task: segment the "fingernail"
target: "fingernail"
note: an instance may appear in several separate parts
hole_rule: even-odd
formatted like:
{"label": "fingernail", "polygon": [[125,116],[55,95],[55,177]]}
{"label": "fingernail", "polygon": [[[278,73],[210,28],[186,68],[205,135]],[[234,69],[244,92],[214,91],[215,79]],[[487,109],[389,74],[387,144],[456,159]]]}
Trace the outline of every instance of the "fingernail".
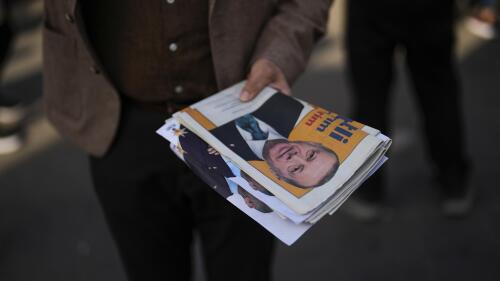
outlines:
{"label": "fingernail", "polygon": [[250,93],[247,91],[243,91],[240,96],[240,99],[243,101],[247,101],[250,97]]}

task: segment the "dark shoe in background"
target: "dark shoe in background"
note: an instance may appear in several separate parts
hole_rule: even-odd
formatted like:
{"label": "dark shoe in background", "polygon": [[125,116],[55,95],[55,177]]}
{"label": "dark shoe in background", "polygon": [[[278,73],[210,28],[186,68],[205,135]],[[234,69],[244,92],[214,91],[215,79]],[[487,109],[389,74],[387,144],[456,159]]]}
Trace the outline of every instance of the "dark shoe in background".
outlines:
{"label": "dark shoe in background", "polygon": [[342,211],[356,220],[367,223],[378,222],[382,220],[390,219],[391,211],[385,203],[384,197],[384,183],[381,171],[378,172],[364,182],[359,189],[355,191],[351,197],[343,204],[341,211]]}
{"label": "dark shoe in background", "polygon": [[448,217],[453,218],[462,218],[469,214],[473,208],[476,197],[476,188],[473,184],[471,180],[468,178],[463,180],[454,182],[455,183],[442,186],[442,199],[441,206],[443,214]]}
{"label": "dark shoe in background", "polygon": [[381,220],[384,216],[384,206],[379,202],[372,202],[355,197],[357,196],[352,196],[344,203],[341,210],[348,215],[357,220],[363,222],[377,222]]}
{"label": "dark shoe in background", "polygon": [[19,151],[22,147],[24,143],[24,122],[26,118],[26,109],[24,105],[19,102],[6,100],[0,93],[0,155],[12,153]]}
{"label": "dark shoe in background", "polygon": [[391,214],[392,214],[391,210],[385,203],[381,194],[367,190],[370,186],[365,187],[363,185],[359,190],[354,193],[342,206],[341,211],[355,219],[361,222],[368,223],[374,223],[382,221],[390,220]]}

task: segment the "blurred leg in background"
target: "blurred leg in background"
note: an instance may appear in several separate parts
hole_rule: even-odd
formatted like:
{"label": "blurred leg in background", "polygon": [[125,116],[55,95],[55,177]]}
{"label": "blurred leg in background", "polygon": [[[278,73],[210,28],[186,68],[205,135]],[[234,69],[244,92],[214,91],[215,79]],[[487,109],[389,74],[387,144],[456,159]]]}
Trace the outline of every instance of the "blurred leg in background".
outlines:
{"label": "blurred leg in background", "polygon": [[437,182],[442,192],[442,209],[445,215],[454,216],[464,215],[472,207],[473,191],[472,186],[469,180],[469,165],[466,157],[464,140],[461,97],[461,87],[456,66],[454,28],[455,11],[453,1],[441,1],[439,5],[434,3],[436,13],[427,13],[425,20],[421,21],[414,20],[409,25],[409,36],[402,42],[405,46],[407,63],[411,78],[413,82],[416,95],[422,110],[423,122],[426,137],[427,147],[434,165]]}
{"label": "blurred leg in background", "polygon": [[[21,134],[23,122],[25,115],[25,110],[19,101],[7,96],[0,87],[0,155],[16,152],[22,147],[23,141]],[[0,0],[0,82],[1,80],[3,71],[11,48],[14,35],[11,22],[12,15],[11,14],[11,0]]]}
{"label": "blurred leg in background", "polygon": [[[356,103],[354,115],[356,120],[376,128],[387,134],[389,130],[388,121],[390,88],[394,73],[394,52],[397,41],[386,33],[384,23],[375,21],[372,12],[365,2],[359,1],[348,1],[347,47],[348,63],[352,88]],[[353,200],[349,200],[345,207],[346,211],[363,220],[371,220],[377,218],[380,214],[380,209],[383,199],[383,174],[380,170],[367,180],[354,196]]]}
{"label": "blurred leg in background", "polygon": [[[454,0],[433,2],[429,1],[412,1],[403,3],[395,0],[373,3],[369,1],[351,0],[348,5],[347,44],[348,62],[353,93],[356,101],[355,116],[359,121],[388,133],[389,95],[393,72],[393,58],[396,46],[404,47],[409,70],[422,111],[427,143],[433,163],[436,167],[437,183],[441,186],[443,210],[446,215],[464,215],[472,206],[472,189],[469,181],[463,139],[459,82],[454,64],[454,36],[453,32],[454,16]],[[383,175],[379,172],[366,182],[353,198],[349,212],[361,219],[368,220],[378,219],[383,213],[384,200]]]}

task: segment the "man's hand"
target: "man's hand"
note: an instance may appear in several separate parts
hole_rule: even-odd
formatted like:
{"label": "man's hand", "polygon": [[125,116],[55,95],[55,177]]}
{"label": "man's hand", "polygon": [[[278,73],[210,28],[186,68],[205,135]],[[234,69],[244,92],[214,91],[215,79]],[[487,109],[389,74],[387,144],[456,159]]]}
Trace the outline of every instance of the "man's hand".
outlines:
{"label": "man's hand", "polygon": [[258,59],[252,66],[245,85],[242,90],[240,94],[240,100],[244,102],[250,101],[258,95],[266,86],[270,86],[283,93],[287,95],[291,95],[291,90],[282,71],[279,68],[279,67],[272,62],[266,59]]}

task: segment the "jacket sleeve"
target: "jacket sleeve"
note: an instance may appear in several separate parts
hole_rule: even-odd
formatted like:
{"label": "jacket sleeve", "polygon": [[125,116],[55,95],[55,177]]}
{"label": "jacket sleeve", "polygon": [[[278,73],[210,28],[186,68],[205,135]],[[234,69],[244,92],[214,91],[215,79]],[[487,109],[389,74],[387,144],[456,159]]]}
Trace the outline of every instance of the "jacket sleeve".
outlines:
{"label": "jacket sleeve", "polygon": [[265,58],[275,63],[284,73],[289,83],[293,83],[304,70],[315,43],[324,35],[328,19],[329,9],[334,0],[278,0],[276,10],[263,29],[257,42],[250,66],[257,60],[261,58]]}

